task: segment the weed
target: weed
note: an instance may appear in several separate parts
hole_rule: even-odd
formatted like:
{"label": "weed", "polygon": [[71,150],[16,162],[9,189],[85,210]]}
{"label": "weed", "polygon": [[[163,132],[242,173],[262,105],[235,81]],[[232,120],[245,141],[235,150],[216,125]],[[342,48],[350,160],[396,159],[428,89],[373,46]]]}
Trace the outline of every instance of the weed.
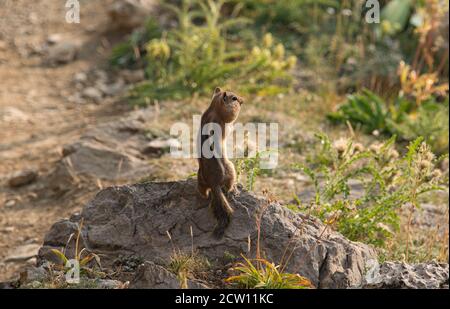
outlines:
{"label": "weed", "polygon": [[[87,248],[80,249],[80,238],[83,225],[83,218],[78,225],[76,234],[71,234],[64,249],[52,249],[51,252],[57,256],[61,260],[62,264],[57,266],[56,270],[62,270],[65,274],[70,268],[70,259],[67,257],[66,252],[67,248],[75,235],[75,245],[73,259],[76,260],[80,268],[80,275],[85,274],[90,275],[96,277],[105,275],[100,271],[96,271],[95,269],[88,266],[89,263],[94,260],[101,271],[101,267],[100,258],[97,254],[90,252],[83,257],[83,253],[88,252]],[[57,280],[58,276],[54,276],[52,275],[53,281]],[[51,275],[54,274],[53,269],[50,269]]]}
{"label": "weed", "polygon": [[238,263],[232,270],[239,273],[238,275],[232,276],[226,279],[226,282],[233,284],[236,288],[259,289],[302,289],[311,288],[312,286],[311,282],[307,279],[297,274],[283,273],[279,271],[279,266],[264,259],[257,259],[253,260],[247,259],[244,255],[242,257],[246,263]]}
{"label": "weed", "polygon": [[[229,277],[224,281],[231,284],[236,288],[259,289],[302,289],[314,287],[308,279],[297,274],[283,272],[296,247],[292,251],[290,256],[285,259],[288,247],[286,247],[286,250],[279,265],[269,261],[261,256],[261,222],[265,212],[269,206],[274,200],[267,190],[262,191],[266,197],[266,202],[257,214],[255,219],[257,228],[256,251],[256,259],[250,259],[241,255],[245,262],[238,262],[231,270],[235,274]],[[250,237],[249,235],[248,252],[250,252]],[[288,246],[292,244],[290,242]]]}
{"label": "weed", "polygon": [[210,268],[210,263],[206,258],[201,256],[198,252],[194,250],[193,232],[192,227],[190,227],[191,245],[191,253],[186,253],[176,248],[173,242],[171,234],[168,231],[166,232],[170,241],[172,245],[172,253],[167,267],[169,271],[175,274],[180,283],[180,288],[184,289],[188,289],[188,279],[192,279],[205,276],[205,272]]}
{"label": "weed", "polygon": [[[367,148],[350,140],[338,140],[332,143],[326,135],[319,133],[318,137],[322,146],[321,160],[310,164],[296,164],[295,167],[303,171],[312,180],[315,190],[315,199],[300,207],[323,220],[326,224],[330,224],[351,240],[364,241],[382,247],[387,239],[391,237],[399,228],[399,220],[398,211],[401,206],[410,204],[416,207],[420,206],[419,197],[427,192],[446,189],[443,185],[448,183],[448,179],[442,175],[436,167],[438,161],[421,138],[411,143],[405,156],[401,157],[394,147],[395,136],[384,143],[376,143]],[[357,185],[363,189],[356,190],[352,183],[354,179],[358,181]]]}

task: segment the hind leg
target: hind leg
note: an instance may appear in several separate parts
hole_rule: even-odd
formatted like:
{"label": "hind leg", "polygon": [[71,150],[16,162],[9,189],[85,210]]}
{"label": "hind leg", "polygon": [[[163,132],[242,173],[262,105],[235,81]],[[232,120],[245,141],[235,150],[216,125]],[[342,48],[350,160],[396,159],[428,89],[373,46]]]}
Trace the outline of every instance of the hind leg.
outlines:
{"label": "hind leg", "polygon": [[237,192],[236,183],[236,174],[233,163],[232,162],[228,160],[224,160],[225,174],[224,181],[223,185],[227,193],[233,193]]}

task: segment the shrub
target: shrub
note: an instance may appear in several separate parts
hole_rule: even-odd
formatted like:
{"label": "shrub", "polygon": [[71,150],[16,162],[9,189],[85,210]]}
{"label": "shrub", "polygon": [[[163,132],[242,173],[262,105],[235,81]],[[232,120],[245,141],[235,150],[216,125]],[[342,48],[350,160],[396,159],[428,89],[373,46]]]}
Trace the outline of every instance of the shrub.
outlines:
{"label": "shrub", "polygon": [[[395,137],[384,143],[376,143],[367,148],[358,143],[342,139],[332,143],[326,135],[318,135],[321,146],[321,160],[308,164],[294,165],[311,178],[315,188],[315,199],[306,203],[299,202],[300,209],[308,211],[336,229],[351,240],[362,241],[379,246],[383,246],[387,238],[391,237],[399,227],[398,209],[402,206],[409,203],[419,208],[419,197],[427,192],[444,189],[441,185],[449,181],[435,167],[438,161],[421,138],[411,143],[405,156],[401,158],[394,147]],[[350,184],[352,180],[358,180],[362,188],[362,192],[357,192]]]}

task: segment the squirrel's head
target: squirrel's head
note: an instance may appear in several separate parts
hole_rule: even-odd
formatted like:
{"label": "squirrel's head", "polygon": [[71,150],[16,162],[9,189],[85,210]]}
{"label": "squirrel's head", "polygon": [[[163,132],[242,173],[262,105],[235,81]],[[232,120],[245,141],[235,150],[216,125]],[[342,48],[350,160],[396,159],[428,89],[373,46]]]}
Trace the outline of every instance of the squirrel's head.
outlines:
{"label": "squirrel's head", "polygon": [[230,91],[222,91],[220,87],[215,88],[212,101],[216,110],[225,122],[233,122],[237,117],[240,111],[240,107],[244,102],[243,98]]}

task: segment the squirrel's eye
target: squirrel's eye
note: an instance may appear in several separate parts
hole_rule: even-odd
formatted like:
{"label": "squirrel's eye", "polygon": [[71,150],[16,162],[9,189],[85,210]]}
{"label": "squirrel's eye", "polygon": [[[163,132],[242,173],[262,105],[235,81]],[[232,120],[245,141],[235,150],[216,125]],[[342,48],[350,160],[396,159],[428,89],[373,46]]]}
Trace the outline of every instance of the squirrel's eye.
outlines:
{"label": "squirrel's eye", "polygon": [[237,99],[236,95],[235,97],[234,95],[232,98],[232,101],[236,101]]}

